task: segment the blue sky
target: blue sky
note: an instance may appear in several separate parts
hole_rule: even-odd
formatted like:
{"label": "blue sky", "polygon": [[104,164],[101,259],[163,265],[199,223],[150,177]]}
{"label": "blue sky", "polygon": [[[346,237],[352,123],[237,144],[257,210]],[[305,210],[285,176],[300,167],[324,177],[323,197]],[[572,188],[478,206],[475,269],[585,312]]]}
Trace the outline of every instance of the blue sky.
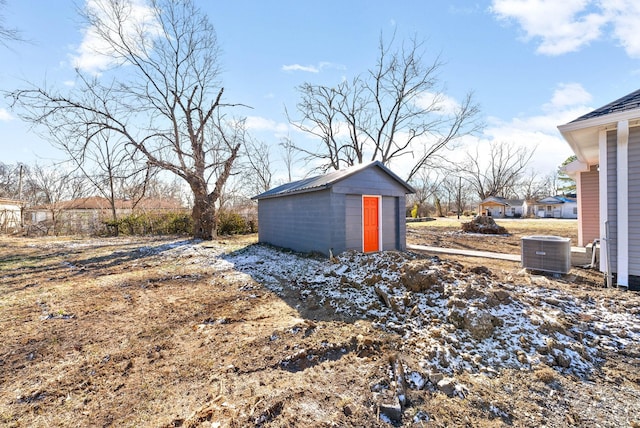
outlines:
{"label": "blue sky", "polygon": [[[375,64],[379,35],[407,38],[415,35],[426,42],[426,60],[433,60],[438,54],[445,63],[439,74],[453,103],[473,90],[486,126],[483,133],[465,142],[469,145],[484,144],[492,140],[537,147],[531,166],[542,175],[553,171],[571,152],[555,127],[637,89],[640,72],[640,38],[635,34],[640,22],[640,6],[636,0],[562,0],[426,1],[417,0],[381,1],[272,1],[244,0],[226,1],[200,0],[199,5],[208,15],[216,30],[222,53],[223,80],[227,100],[254,107],[237,113],[249,116],[248,124],[260,138],[276,145],[284,135],[302,139],[285,119],[284,105],[292,112],[298,99],[296,87],[305,82],[331,85],[364,72]],[[12,43],[9,49],[0,46],[0,90],[10,90],[25,86],[25,82],[62,86],[74,80],[73,65],[90,67],[91,62],[81,55],[85,32],[75,8],[84,3],[62,0],[8,0],[3,11],[5,25],[19,29],[28,43]],[[4,163],[46,161],[61,156],[9,110],[6,99],[0,99],[0,161]]]}

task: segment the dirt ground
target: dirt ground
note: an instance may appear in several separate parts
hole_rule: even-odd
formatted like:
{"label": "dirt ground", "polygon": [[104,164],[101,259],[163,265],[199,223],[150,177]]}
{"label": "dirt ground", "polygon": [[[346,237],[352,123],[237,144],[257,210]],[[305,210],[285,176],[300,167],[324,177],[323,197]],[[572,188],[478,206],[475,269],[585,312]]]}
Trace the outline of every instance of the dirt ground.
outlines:
{"label": "dirt ground", "polygon": [[495,223],[506,228],[508,235],[490,235],[468,234],[461,232],[460,224],[472,220],[464,217],[459,220],[452,218],[438,219],[431,221],[415,223],[409,223],[407,230],[407,243],[447,248],[478,250],[512,254],[520,254],[520,245],[522,237],[534,235],[555,235],[570,238],[572,246],[577,246],[577,220],[545,219],[497,219]]}
{"label": "dirt ground", "polygon": [[[471,221],[472,217],[462,217],[458,219],[450,217],[436,219],[431,221],[415,223],[410,223],[407,228],[406,242],[410,244],[457,249],[484,251],[509,254],[521,254],[521,238],[529,236],[550,235],[570,238],[572,246],[578,246],[578,239],[577,220],[557,219],[496,219],[497,224],[506,228],[508,234],[502,235],[463,233],[461,223]],[[511,271],[520,267],[518,263],[506,261],[447,255],[447,259],[456,260],[468,266],[487,266],[495,270]],[[571,282],[590,285],[598,288],[604,284],[604,277],[602,273],[596,270],[580,269],[576,268],[564,279],[569,278]]]}
{"label": "dirt ground", "polygon": [[[346,253],[330,261],[255,244],[255,235],[209,242],[194,242],[183,238],[33,239],[0,237],[0,425],[13,427],[86,426],[222,427],[531,426],[640,426],[640,298],[637,293],[601,288],[601,274],[577,268],[561,278],[524,272],[516,262],[389,252],[376,255]],[[407,242],[425,245],[439,244],[467,248],[517,253],[518,235],[485,239],[455,233],[456,225],[409,226]],[[524,234],[540,234],[529,227]]]}

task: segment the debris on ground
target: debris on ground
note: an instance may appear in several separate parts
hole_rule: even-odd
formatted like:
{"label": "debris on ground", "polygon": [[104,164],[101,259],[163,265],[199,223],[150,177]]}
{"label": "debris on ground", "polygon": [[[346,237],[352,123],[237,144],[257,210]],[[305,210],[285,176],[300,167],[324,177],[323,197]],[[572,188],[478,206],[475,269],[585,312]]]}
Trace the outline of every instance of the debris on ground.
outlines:
{"label": "debris on ground", "polygon": [[503,235],[508,233],[506,228],[495,223],[494,219],[490,216],[486,216],[478,215],[473,220],[461,224],[462,231],[468,233],[475,233],[486,234]]}

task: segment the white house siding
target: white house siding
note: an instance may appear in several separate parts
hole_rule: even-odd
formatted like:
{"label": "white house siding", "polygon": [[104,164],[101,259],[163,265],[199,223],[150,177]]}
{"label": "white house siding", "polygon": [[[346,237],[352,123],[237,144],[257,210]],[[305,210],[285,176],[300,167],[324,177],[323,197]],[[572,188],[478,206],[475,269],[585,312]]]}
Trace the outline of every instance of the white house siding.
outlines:
{"label": "white house siding", "polygon": [[561,214],[560,218],[569,219],[577,219],[578,217],[577,206],[577,202],[565,202],[565,203],[561,205]]}
{"label": "white house siding", "polygon": [[629,205],[629,275],[640,276],[640,127],[630,128],[628,149],[629,175],[628,179]]}
{"label": "white house siding", "polygon": [[[617,272],[617,130],[607,132],[607,186],[607,217],[609,225],[609,236],[608,247],[609,259],[611,263],[611,272]],[[606,231],[602,231],[603,237]]]}
{"label": "white house siding", "polygon": [[0,201],[0,232],[5,233],[12,231],[20,227],[21,223],[20,216],[21,218],[21,209],[19,204],[8,200],[6,201]]}

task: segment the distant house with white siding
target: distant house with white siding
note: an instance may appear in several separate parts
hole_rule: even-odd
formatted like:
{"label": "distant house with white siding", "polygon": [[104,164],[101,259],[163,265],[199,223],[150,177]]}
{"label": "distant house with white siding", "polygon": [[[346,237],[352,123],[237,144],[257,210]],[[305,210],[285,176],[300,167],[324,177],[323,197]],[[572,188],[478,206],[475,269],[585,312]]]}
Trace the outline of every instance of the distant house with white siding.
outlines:
{"label": "distant house with white siding", "polygon": [[560,196],[552,196],[536,201],[534,208],[535,217],[544,218],[578,219],[578,215],[577,198],[574,197]]}
{"label": "distant house with white siding", "polygon": [[19,229],[22,225],[21,214],[24,203],[20,201],[11,199],[0,198],[0,233],[10,233]]}
{"label": "distant house with white siding", "polygon": [[519,218],[527,215],[527,202],[523,199],[508,199],[496,196],[491,196],[481,201],[479,205],[479,214],[482,215],[497,217],[502,218],[508,217],[513,218]]}

